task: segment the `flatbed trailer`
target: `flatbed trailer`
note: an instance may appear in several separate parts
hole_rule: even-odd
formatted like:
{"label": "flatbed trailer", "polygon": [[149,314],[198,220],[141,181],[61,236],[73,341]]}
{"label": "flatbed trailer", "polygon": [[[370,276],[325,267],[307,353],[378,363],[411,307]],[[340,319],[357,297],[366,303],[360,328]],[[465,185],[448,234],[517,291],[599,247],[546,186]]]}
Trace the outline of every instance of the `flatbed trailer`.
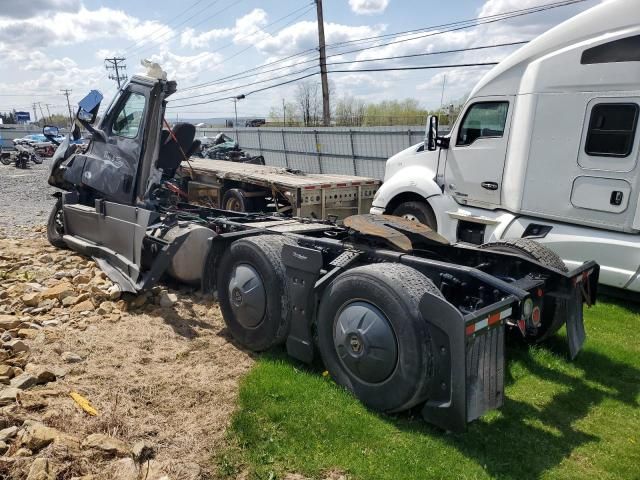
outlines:
{"label": "flatbed trailer", "polygon": [[182,164],[180,174],[185,178],[189,178],[186,188],[188,201],[233,211],[262,211],[269,210],[292,216],[325,219],[332,217],[342,219],[355,214],[368,213],[381,182],[376,179],[349,175],[313,174],[279,167],[191,157],[189,161]]}
{"label": "flatbed trailer", "polygon": [[[224,320],[235,341],[245,348],[260,352],[283,344],[290,356],[308,363],[319,356],[333,379],[375,411],[397,412],[418,408],[426,420],[446,430],[456,431],[504,401],[505,338],[510,335],[533,343],[545,340],[565,325],[571,359],[577,355],[584,343],[583,306],[595,303],[599,266],[592,260],[569,272],[556,255],[531,239],[512,239],[478,246],[451,244],[424,225],[400,218],[381,215],[354,215],[341,222],[288,217],[278,214],[236,212],[174,201],[172,175],[193,143],[196,128],[187,124],[175,127],[175,132],[163,133],[164,99],[176,91],[176,83],[157,78],[134,76],[118,95],[97,128],[93,126],[102,99],[91,95],[81,101],[76,119],[94,135],[86,151],[77,151],[66,140],[54,154],[49,184],[62,190],[51,212],[46,232],[52,245],[72,249],[92,257],[123,291],[137,293],[147,290],[168,274],[183,282],[198,282],[205,293],[217,292]],[[132,97],[135,105],[146,104],[140,115],[127,115]]]}

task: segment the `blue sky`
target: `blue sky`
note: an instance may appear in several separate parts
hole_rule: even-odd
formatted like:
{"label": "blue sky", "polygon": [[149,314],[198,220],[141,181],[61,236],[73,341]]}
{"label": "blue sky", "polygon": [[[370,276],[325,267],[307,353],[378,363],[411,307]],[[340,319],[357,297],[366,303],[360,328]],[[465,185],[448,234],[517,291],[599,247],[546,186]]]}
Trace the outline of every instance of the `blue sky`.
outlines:
{"label": "blue sky", "polygon": [[[126,57],[128,74],[143,72],[140,59],[148,58],[159,63],[179,83],[174,105],[206,101],[279,82],[270,78],[300,70],[300,63],[317,57],[313,52],[275,65],[288,68],[272,73],[256,72],[255,76],[180,93],[180,89],[217,79],[315,47],[317,40],[315,9],[309,0],[193,0],[173,1],[85,0],[0,0],[0,110],[29,109],[34,101],[40,101],[44,110],[62,113],[67,109],[59,89],[72,88],[72,101],[76,103],[89,89],[98,88],[109,99],[115,92],[115,83],[108,79],[103,60],[104,56],[121,55]],[[329,44],[497,14],[550,3],[555,0],[458,0],[446,2],[431,0],[324,0],[325,30]],[[468,93],[487,67],[404,72],[338,73],[330,75],[334,97],[353,96],[370,102],[391,99],[416,98],[427,108],[439,107],[444,74],[446,75],[444,103],[459,99]],[[376,58],[528,40],[567,18],[596,4],[600,0],[587,0],[577,4],[478,27],[421,38],[346,55],[340,54],[346,47],[328,49],[333,61]],[[381,61],[343,67],[353,70],[365,65],[381,67],[498,61],[518,47],[504,47],[495,49],[392,61]],[[295,89],[293,84],[249,96],[238,104],[239,116],[264,116],[284,98],[290,99]],[[201,105],[173,108],[170,112],[188,118],[230,117],[233,111],[231,100]],[[255,87],[239,87],[254,81],[264,81]],[[278,23],[270,23],[291,14]]]}

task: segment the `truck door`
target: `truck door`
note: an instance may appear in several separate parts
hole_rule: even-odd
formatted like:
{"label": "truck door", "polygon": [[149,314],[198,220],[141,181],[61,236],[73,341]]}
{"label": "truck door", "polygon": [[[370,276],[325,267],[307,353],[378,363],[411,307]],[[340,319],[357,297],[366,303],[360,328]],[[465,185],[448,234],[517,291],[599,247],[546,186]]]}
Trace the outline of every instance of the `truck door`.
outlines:
{"label": "truck door", "polygon": [[468,104],[461,120],[453,130],[446,158],[445,177],[445,190],[455,198],[459,203],[489,207],[500,205],[502,177],[507,148],[512,103],[508,97],[488,97]]}
{"label": "truck door", "polygon": [[103,199],[131,205],[134,197],[138,167],[144,142],[145,108],[148,89],[138,85],[130,84],[110,110],[101,124],[102,129],[106,137],[104,142],[93,141],[82,174],[82,183],[98,192]]}
{"label": "truck door", "polygon": [[635,97],[619,98],[601,98],[592,98],[587,105],[578,158],[579,170],[573,180],[570,199],[573,209],[572,216],[626,230],[640,229],[635,208],[638,193],[634,191],[636,185],[638,149],[639,137],[636,133],[640,110],[640,98]]}

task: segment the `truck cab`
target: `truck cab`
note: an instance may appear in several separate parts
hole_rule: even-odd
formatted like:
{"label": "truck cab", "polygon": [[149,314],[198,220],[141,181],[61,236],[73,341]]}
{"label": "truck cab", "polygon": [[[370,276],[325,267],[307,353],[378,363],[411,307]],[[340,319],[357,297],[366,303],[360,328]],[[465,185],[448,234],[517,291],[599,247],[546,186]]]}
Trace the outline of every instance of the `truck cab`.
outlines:
{"label": "truck cab", "polygon": [[637,131],[640,107],[640,12],[634,0],[614,0],[594,7],[548,31],[512,54],[494,68],[476,85],[448,136],[439,137],[430,126],[425,144],[412,147],[388,159],[384,183],[373,202],[372,213],[390,213],[426,223],[450,240],[478,244],[508,238],[535,238],[557,252],[570,268],[589,258],[595,258],[602,266],[600,281],[607,285],[640,292],[640,223],[638,162],[640,135]]}

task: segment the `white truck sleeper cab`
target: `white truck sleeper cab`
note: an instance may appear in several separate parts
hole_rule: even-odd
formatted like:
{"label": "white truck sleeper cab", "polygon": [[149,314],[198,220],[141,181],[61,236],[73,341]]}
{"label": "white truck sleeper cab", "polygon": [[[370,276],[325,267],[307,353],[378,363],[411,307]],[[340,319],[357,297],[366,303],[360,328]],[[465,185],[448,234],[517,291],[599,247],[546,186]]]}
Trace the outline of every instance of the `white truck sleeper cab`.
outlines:
{"label": "white truck sleeper cab", "polygon": [[570,268],[594,257],[601,266],[600,282],[606,285],[640,292],[640,168],[638,164],[640,135],[637,131],[640,109],[640,9],[636,0],[613,0],[599,5],[553,28],[512,54],[493,69],[476,85],[449,135],[432,138],[432,145],[416,145],[397,154],[388,160],[383,184],[373,201],[372,213],[390,213],[418,220],[431,226],[448,239],[478,244],[506,238],[532,237],[555,250]]}

